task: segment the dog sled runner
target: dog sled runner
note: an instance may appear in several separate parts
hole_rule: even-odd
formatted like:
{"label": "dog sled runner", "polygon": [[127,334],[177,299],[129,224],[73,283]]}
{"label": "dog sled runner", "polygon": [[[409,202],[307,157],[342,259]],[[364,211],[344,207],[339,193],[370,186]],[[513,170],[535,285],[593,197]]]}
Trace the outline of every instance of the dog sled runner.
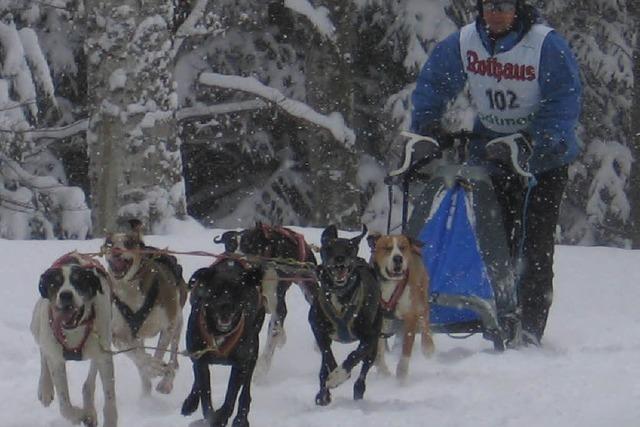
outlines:
{"label": "dog sled runner", "polygon": [[[422,258],[430,273],[430,316],[432,331],[436,333],[459,334],[483,333],[484,338],[492,341],[496,350],[501,351],[508,346],[517,346],[520,342],[520,321],[517,311],[517,293],[516,260],[511,256],[499,206],[488,171],[485,166],[471,165],[465,161],[466,144],[473,135],[465,132],[448,135],[440,141],[408,133],[403,134],[410,138],[405,147],[403,163],[399,169],[390,173],[386,180],[390,190],[394,184],[402,187],[402,233],[424,242]],[[508,159],[518,173],[526,174],[518,164],[518,152],[521,148],[522,135],[514,135],[490,141],[495,152]]]}

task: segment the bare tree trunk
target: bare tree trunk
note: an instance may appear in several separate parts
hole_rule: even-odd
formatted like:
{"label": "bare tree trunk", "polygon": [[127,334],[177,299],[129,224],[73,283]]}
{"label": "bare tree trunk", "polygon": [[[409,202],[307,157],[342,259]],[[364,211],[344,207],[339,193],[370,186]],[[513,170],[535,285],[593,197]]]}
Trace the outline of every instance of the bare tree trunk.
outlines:
{"label": "bare tree trunk", "polygon": [[[342,0],[327,0],[323,3],[331,12],[331,17],[336,28],[335,42],[325,39],[319,42],[315,40],[310,41],[306,58],[307,102],[316,109],[325,114],[338,111],[343,117],[347,126],[353,126],[354,105],[353,66],[351,59],[356,45],[356,30],[353,25],[355,13],[353,3]],[[350,149],[340,142],[336,141],[326,132],[320,133],[313,129],[308,135],[315,140],[311,145],[312,154],[308,156],[312,172],[316,177],[315,188],[320,190],[315,192],[316,199],[314,203],[316,210],[313,221],[316,225],[321,226],[333,222],[344,228],[359,228],[361,202],[356,180],[358,157],[354,147]]]}
{"label": "bare tree trunk", "polygon": [[134,217],[143,221],[150,231],[162,233],[161,225],[168,218],[185,216],[185,202],[181,160],[175,120],[175,96],[172,75],[171,43],[172,31],[172,9],[170,0],[141,1],[133,0],[87,0],[88,32],[85,48],[88,59],[88,98],[90,113],[90,123],[87,135],[90,163],[90,177],[94,219],[94,235],[100,235],[118,228],[127,220]]}

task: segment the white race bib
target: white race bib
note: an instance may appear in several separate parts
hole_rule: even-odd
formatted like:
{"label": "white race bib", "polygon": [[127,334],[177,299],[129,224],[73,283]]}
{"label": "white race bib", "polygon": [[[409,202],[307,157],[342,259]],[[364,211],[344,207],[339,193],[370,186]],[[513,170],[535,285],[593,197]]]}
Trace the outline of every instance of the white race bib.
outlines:
{"label": "white race bib", "polygon": [[472,100],[477,110],[480,121],[487,128],[500,133],[513,133],[527,128],[538,108],[540,99],[539,73],[541,48],[546,35],[553,29],[539,24],[534,25],[521,41],[508,51],[491,56],[484,46],[475,28],[475,22],[462,28],[460,35],[460,48],[462,59],[468,79]]}

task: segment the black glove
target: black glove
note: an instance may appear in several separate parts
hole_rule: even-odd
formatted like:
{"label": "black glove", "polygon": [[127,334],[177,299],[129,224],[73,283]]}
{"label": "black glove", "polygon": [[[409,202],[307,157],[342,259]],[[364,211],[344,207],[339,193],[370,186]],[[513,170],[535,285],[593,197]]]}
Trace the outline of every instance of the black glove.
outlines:
{"label": "black glove", "polygon": [[494,139],[487,143],[486,148],[487,158],[496,161],[505,165],[519,174],[525,176],[529,175],[529,171],[528,163],[532,153],[532,146],[530,138],[526,133],[521,132]]}
{"label": "black glove", "polygon": [[420,127],[417,133],[421,135],[429,137],[437,141],[441,145],[442,145],[447,136],[447,132],[443,128],[440,122],[436,121],[428,125]]}

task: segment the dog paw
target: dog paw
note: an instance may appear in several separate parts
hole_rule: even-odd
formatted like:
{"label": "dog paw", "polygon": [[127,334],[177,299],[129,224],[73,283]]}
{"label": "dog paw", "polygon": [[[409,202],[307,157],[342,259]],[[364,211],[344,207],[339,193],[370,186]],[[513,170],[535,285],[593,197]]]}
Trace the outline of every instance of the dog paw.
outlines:
{"label": "dog paw", "polygon": [[85,420],[90,421],[90,415],[84,409],[73,406],[70,406],[65,408],[61,411],[64,418],[65,418],[74,425],[78,425],[81,423],[85,423]]}
{"label": "dog paw", "polygon": [[330,390],[325,389],[324,390],[320,390],[316,396],[315,401],[316,405],[321,406],[327,406],[331,401],[331,395],[329,391]]}
{"label": "dog paw", "polygon": [[249,427],[250,425],[248,419],[246,415],[237,415],[234,419],[233,424],[232,422],[232,427]]}
{"label": "dog paw", "polygon": [[422,352],[424,356],[428,358],[432,356],[435,351],[435,346],[432,337],[429,335],[423,334],[422,341]]}
{"label": "dog paw", "polygon": [[391,374],[391,372],[389,368],[386,364],[377,364],[376,367],[378,373],[383,376],[390,376]]}
{"label": "dog paw", "polygon": [[53,386],[49,387],[40,387],[38,391],[38,399],[42,404],[45,407],[51,406],[50,405],[54,399],[54,395],[55,395]]}
{"label": "dog paw", "polygon": [[85,413],[84,417],[82,419],[82,425],[85,427],[97,427],[97,416],[94,411],[91,415],[91,413]]}
{"label": "dog paw", "polygon": [[351,374],[342,367],[338,367],[332,371],[329,375],[327,379],[326,384],[329,389],[338,387],[340,385],[350,378]]}
{"label": "dog paw", "polygon": [[170,394],[173,388],[173,375],[169,376],[166,376],[157,384],[156,389],[157,392],[163,394]]}
{"label": "dog paw", "polygon": [[366,384],[364,379],[359,379],[354,383],[353,396],[354,400],[362,400],[366,389]]}

